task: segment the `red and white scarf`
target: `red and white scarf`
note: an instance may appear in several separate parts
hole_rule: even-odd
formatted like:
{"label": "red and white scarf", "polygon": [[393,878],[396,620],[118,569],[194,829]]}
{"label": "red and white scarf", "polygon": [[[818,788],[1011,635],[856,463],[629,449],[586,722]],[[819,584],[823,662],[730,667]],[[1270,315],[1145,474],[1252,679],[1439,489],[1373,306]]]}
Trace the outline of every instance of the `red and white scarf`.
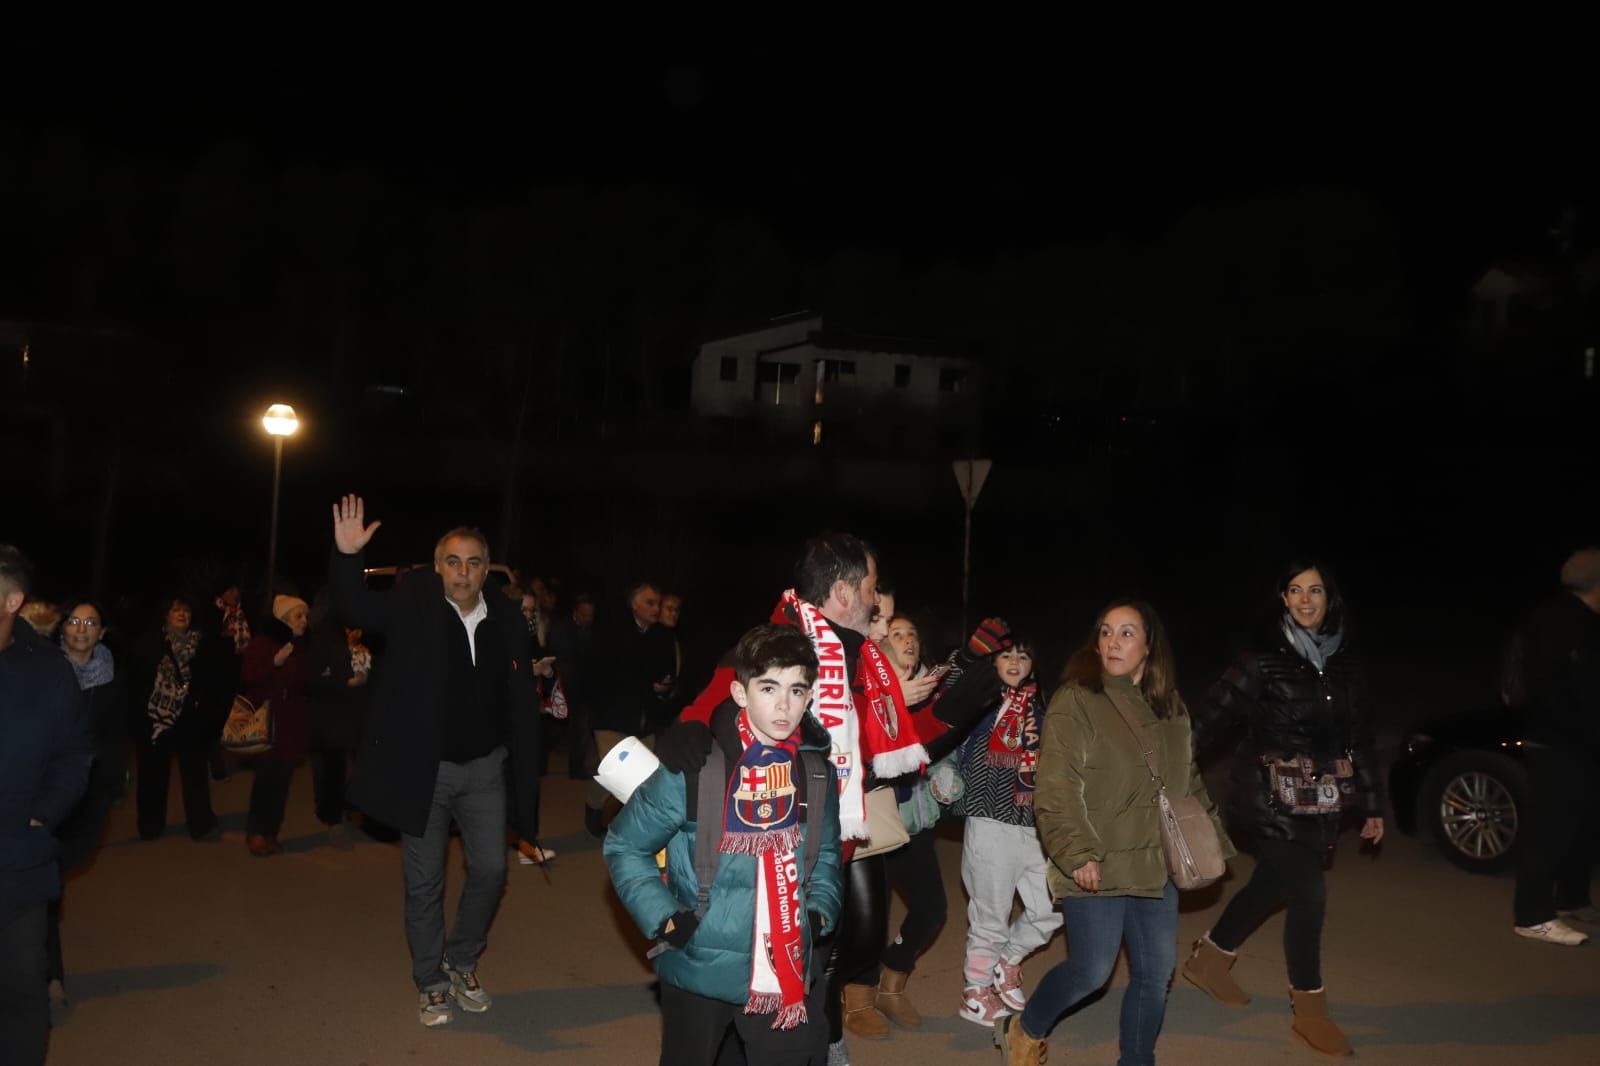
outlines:
{"label": "red and white scarf", "polygon": [[800,896],[802,874],[794,851],[801,840],[795,774],[798,734],[775,745],[765,745],[750,728],[747,711],[740,709],[736,722],[744,752],[731,778],[725,804],[720,852],[754,856],[757,865],[751,980],[745,1010],[747,1014],[775,1014],[773,1029],[790,1029],[806,1022],[803,930],[806,919]]}
{"label": "red and white scarf", "polygon": [[[784,593],[774,619],[789,623],[788,611],[811,640],[819,660],[819,672],[813,691],[811,711],[831,735],[831,754],[840,795],[839,812],[841,835],[844,839],[870,840],[865,809],[863,761],[870,758],[873,772],[884,779],[915,770],[929,761],[927,753],[902,713],[904,702],[898,679],[872,641],[865,641],[855,679],[850,677],[843,643],[817,607],[800,599],[792,588]],[[867,713],[859,713],[851,682],[860,683]]]}
{"label": "red and white scarf", "polygon": [[1032,806],[1040,736],[1037,708],[1037,684],[1029,684],[1006,688],[1003,702],[992,727],[984,757],[991,767],[1017,770],[1017,779],[1014,791],[1014,803],[1019,806]]}

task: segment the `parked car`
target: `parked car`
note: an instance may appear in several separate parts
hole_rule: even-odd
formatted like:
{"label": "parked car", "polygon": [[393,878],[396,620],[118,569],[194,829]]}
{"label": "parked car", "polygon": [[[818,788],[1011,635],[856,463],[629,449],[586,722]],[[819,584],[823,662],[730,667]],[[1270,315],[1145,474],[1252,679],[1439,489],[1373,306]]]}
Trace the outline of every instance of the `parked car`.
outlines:
{"label": "parked car", "polygon": [[1523,715],[1514,709],[1498,707],[1459,713],[1428,722],[1409,738],[1390,772],[1391,799],[1399,829],[1409,834],[1421,834],[1435,841],[1449,861],[1473,873],[1496,873],[1513,865],[1528,812],[1529,787],[1524,754]]}

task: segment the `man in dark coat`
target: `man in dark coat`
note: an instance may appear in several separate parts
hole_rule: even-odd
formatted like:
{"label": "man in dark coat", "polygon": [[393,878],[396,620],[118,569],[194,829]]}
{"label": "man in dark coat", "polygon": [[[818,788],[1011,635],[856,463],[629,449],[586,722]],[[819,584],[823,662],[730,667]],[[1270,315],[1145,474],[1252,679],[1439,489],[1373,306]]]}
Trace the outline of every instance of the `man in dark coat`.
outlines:
{"label": "man in dark coat", "polygon": [[[670,724],[665,698],[672,688],[676,666],[676,653],[671,631],[659,625],[661,594],[655,585],[647,582],[635,586],[629,593],[630,616],[597,640],[595,681],[600,694],[592,716],[597,755],[600,761],[627,736],[636,736],[651,745],[654,732]],[[603,836],[603,813],[608,794],[600,784],[591,781],[586,794],[585,825],[592,836]]]}
{"label": "man in dark coat", "polygon": [[[365,525],[363,500],[349,495],[334,507],[335,552],[329,569],[335,602],[345,622],[386,637],[384,668],[378,671],[358,774],[350,790],[356,807],[403,832],[407,934],[419,996],[419,1021],[431,1028],[453,1020],[452,1004],[474,1013],[489,1009],[491,1000],[474,972],[506,880],[506,789],[504,770],[509,749],[515,772],[536,778],[539,730],[537,703],[525,659],[527,630],[514,601],[482,594],[490,553],[481,532],[461,527],[448,533],[437,542],[433,572],[414,570],[393,590],[380,594],[365,587],[361,552],[380,524]],[[443,885],[451,821],[459,827],[469,871],[449,940],[443,913]]]}
{"label": "man in dark coat", "polygon": [[1564,592],[1533,614],[1521,635],[1527,713],[1526,752],[1532,796],[1527,835],[1519,855],[1514,910],[1515,933],[1524,937],[1567,946],[1584,944],[1589,935],[1568,925],[1569,920],[1594,925],[1600,917],[1590,898],[1590,856],[1586,841],[1596,808],[1591,793],[1600,771],[1600,547],[1574,552],[1560,571]]}
{"label": "man in dark coat", "polygon": [[84,699],[63,652],[17,620],[31,580],[28,562],[16,548],[0,544],[0,737],[0,899],[0,1063],[36,1066],[44,1061],[48,1036],[47,949],[48,902],[61,892],[56,829],[72,810],[87,785],[94,747]]}

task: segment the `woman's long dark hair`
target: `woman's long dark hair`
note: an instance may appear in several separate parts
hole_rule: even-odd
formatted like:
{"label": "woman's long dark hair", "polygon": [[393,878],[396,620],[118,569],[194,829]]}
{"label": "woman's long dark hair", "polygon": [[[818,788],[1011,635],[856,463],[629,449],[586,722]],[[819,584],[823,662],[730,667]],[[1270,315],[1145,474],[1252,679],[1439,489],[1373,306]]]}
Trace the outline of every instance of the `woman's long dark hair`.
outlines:
{"label": "woman's long dark hair", "polygon": [[1100,630],[1111,610],[1125,607],[1133,609],[1140,615],[1144,630],[1148,654],[1139,688],[1146,701],[1160,718],[1187,715],[1187,709],[1177,689],[1174,657],[1164,627],[1158,614],[1148,602],[1125,597],[1108,603],[1098,614],[1087,641],[1070,659],[1064,672],[1063,681],[1097,692],[1104,691],[1103,669],[1098,650]]}
{"label": "woman's long dark hair", "polygon": [[1283,598],[1293,579],[1303,572],[1314,570],[1319,574],[1327,598],[1327,607],[1320,633],[1331,634],[1341,631],[1346,621],[1346,608],[1340,585],[1332,570],[1324,563],[1312,556],[1290,560],[1279,572],[1276,587],[1278,600],[1274,616],[1282,617],[1284,609]]}

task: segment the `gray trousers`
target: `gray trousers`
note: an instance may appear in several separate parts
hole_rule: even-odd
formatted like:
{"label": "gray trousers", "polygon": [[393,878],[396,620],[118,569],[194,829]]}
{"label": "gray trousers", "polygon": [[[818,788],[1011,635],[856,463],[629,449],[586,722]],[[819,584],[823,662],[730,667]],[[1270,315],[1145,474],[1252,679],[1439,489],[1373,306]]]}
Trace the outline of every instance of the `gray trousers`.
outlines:
{"label": "gray trousers", "polygon": [[[487,943],[488,930],[504,890],[506,875],[506,795],[504,777],[505,748],[497,747],[492,753],[463,764],[440,761],[431,808],[423,835],[403,834],[406,933],[412,960],[414,982],[420,991],[442,991],[450,986],[441,962],[460,972],[473,972]],[[443,902],[451,820],[459,827],[467,868],[467,878],[447,941]]]}
{"label": "gray trousers", "polygon": [[[1015,964],[1049,941],[1064,919],[1054,907],[1047,884],[1047,862],[1035,829],[975,816],[967,818],[963,844],[961,874],[969,899],[964,981],[969,985],[988,985],[995,965],[1002,960]],[[1023,911],[1012,919],[1013,897],[1021,897]]]}

